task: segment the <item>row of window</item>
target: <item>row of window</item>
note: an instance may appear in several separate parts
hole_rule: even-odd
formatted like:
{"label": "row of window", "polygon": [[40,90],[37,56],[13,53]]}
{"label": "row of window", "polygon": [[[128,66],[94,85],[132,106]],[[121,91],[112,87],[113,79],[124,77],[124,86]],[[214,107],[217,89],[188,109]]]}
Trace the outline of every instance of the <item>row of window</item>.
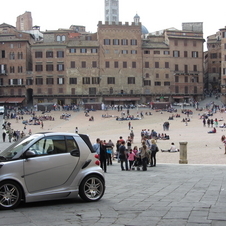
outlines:
{"label": "row of window", "polygon": [[[52,51],[46,51],[46,58],[53,58],[54,56],[54,52]],[[36,51],[35,54],[35,58],[43,58],[43,52],[41,51]],[[56,57],[59,58],[64,58],[64,51],[57,51],[56,53]]]}
{"label": "row of window", "polygon": [[131,40],[125,39],[104,39],[103,41],[105,46],[106,45],[112,45],[110,44],[115,45],[130,45],[128,44],[135,46],[133,45],[137,45],[137,40],[135,39],[129,39]]}
{"label": "row of window", "polygon": [[[8,90],[10,91],[9,92],[11,96],[18,95],[19,96],[23,96],[24,95],[23,91],[25,90],[21,88],[15,89],[17,88],[12,88]],[[0,89],[0,95],[2,96],[6,94],[3,89]]]}
{"label": "row of window", "polygon": [[[69,51],[69,53],[89,53],[87,52],[94,53],[98,53],[98,49],[96,48],[86,49],[88,48],[80,48],[78,49],[74,48],[70,48]],[[54,58],[54,52],[52,51],[46,51],[45,53],[45,57],[48,58]],[[64,58],[65,54],[64,51],[56,51],[56,53],[55,53],[57,58]],[[35,58],[43,58],[44,54],[43,56],[43,51],[36,51],[35,54]]]}
{"label": "row of window", "polygon": [[[34,81],[35,85],[43,85],[45,80],[45,84],[48,85],[52,85],[56,84],[61,85],[65,84],[65,78],[63,77],[54,78],[52,77],[47,77],[46,79],[42,78],[43,77],[36,77]],[[100,78],[98,77],[83,77],[82,80],[82,84],[96,84],[96,85],[100,84]],[[23,85],[23,79],[9,79],[8,81],[8,85]],[[185,83],[192,82],[197,82],[198,84],[199,80],[198,76],[191,77],[187,76],[186,76],[184,77],[183,78]],[[108,86],[110,84],[115,85],[116,83],[116,78],[114,77],[107,77],[107,82]],[[68,79],[68,81],[70,85],[74,85],[78,84],[76,76]],[[127,80],[127,84],[136,84],[136,78],[134,77],[128,77]],[[143,83],[145,85],[151,86],[151,80],[146,80],[150,77],[148,76],[147,75],[145,80],[144,78]],[[33,79],[31,78],[27,78],[26,81],[26,85],[33,85]],[[155,81],[154,85],[157,86],[161,86],[161,82],[157,81]],[[168,81],[164,81],[164,86],[170,86],[170,82]],[[175,82],[179,83],[179,76],[175,76]],[[4,85],[3,82],[3,78],[1,78],[0,81],[0,85]],[[158,79],[160,74],[156,74],[156,79]],[[166,73],[165,77],[166,79],[170,77]],[[181,79],[180,82],[182,82]]]}
{"label": "row of window", "polygon": [[[210,55],[210,59],[217,59],[217,58],[221,59],[221,53],[211,53]],[[226,55],[225,58],[226,60]]]}
{"label": "row of window", "polygon": [[[137,54],[137,50],[114,50],[115,53],[118,54],[121,52],[121,54]],[[54,56],[54,52],[52,51],[46,51],[46,58],[53,58]],[[41,51],[36,51],[35,54],[35,58],[43,58],[43,52]],[[56,53],[56,57],[59,58],[64,58],[64,51],[57,51]],[[9,58],[10,60],[14,60],[16,59],[16,55],[14,52],[10,52],[9,54]],[[194,58],[198,58],[198,52],[196,51],[192,51],[191,53],[191,57]],[[180,57],[180,51],[173,51],[173,57]],[[17,59],[23,59],[23,54],[22,52],[18,52],[17,55]],[[92,53],[97,53],[99,49],[93,48],[89,51]],[[80,51],[80,53],[87,53],[87,49],[85,48],[81,48]],[[6,54],[4,50],[2,50],[1,55],[2,58],[6,58]],[[76,49],[74,48],[70,48],[69,51],[71,53],[76,53]],[[164,55],[170,55],[170,51],[164,51]],[[184,57],[188,57],[188,51],[184,51]],[[211,58],[217,58],[217,56],[214,52],[214,54],[211,54]],[[144,54],[150,54],[150,50],[146,50],[145,49]],[[154,54],[160,54],[160,51],[154,51]],[[108,54],[110,53],[110,50],[105,50],[105,53]]]}
{"label": "row of window", "polygon": [[[45,89],[38,87],[36,91],[37,94],[43,94],[47,89],[47,93],[48,95],[52,95],[56,92],[53,92],[53,88],[49,88]],[[185,86],[184,88],[177,86],[175,86],[175,93],[182,93],[189,94],[189,89],[188,86]],[[17,95],[22,96],[22,89],[18,89],[16,94],[16,89],[12,88],[14,89],[10,89],[10,95],[13,96],[19,94]],[[97,93],[97,88],[95,87],[91,87],[88,89],[89,95],[96,95]],[[64,89],[61,87],[57,89],[57,93],[62,94],[64,94]],[[71,95],[77,95],[76,90],[75,88],[71,88]],[[198,90],[196,86],[194,86],[193,89],[193,91],[190,91],[190,93],[197,93]],[[109,90],[109,94],[113,94],[114,93],[114,89],[111,87]],[[2,88],[0,91],[0,95],[2,95],[4,94]],[[124,92],[124,90],[121,90],[120,93],[123,94]],[[133,90],[130,90],[130,94],[133,94]],[[157,86],[162,84],[158,82],[159,83],[155,85]]]}
{"label": "row of window", "polygon": [[[115,68],[127,68],[131,66],[131,68],[137,68],[137,62],[135,61],[131,62],[131,65],[128,65],[128,62],[124,61],[123,62],[113,61],[115,62],[106,61],[105,64],[105,68],[111,68],[111,63],[114,69]],[[188,65],[184,65],[183,69],[185,73],[192,69],[192,71],[196,72],[198,71],[198,67],[197,65],[193,65],[193,68],[190,68],[190,70]],[[170,68],[170,66],[169,62],[165,62],[164,67],[160,67],[160,63],[155,61],[154,68]],[[63,63],[58,63],[56,66],[56,70],[59,71],[64,71],[64,67],[65,68]],[[47,64],[46,67],[46,71],[54,71],[54,65],[52,64]],[[42,64],[39,64],[35,65],[35,71],[43,71],[43,66]],[[78,68],[78,66],[75,61],[71,61],[70,64],[70,68],[76,68],[76,65]],[[98,61],[92,61],[91,66],[92,68],[96,68],[98,67],[97,62]],[[80,67],[83,68],[87,68],[87,63],[86,61],[82,61]],[[144,62],[144,68],[151,68],[149,62]],[[177,71],[179,71],[179,65],[177,64],[174,65],[174,70]]]}
{"label": "row of window", "polygon": [[[22,79],[8,79],[8,85],[24,85],[24,80]],[[35,78],[35,84],[38,85],[43,85],[43,78]],[[64,78],[60,77],[58,77],[56,83],[62,85],[60,84],[64,84]],[[54,84],[54,79],[52,78],[46,78],[46,84]],[[27,80],[26,78],[26,85],[33,85],[33,80],[32,78],[28,78]],[[4,82],[3,78],[0,78],[0,86],[5,85]],[[76,79],[76,83],[70,83],[71,84],[77,84],[77,80]],[[72,80],[74,79],[72,78],[71,78]],[[69,81],[71,82],[71,80]]]}
{"label": "row of window", "polygon": [[[194,58],[198,58],[199,54],[198,55],[198,51],[192,51],[190,56],[188,51],[184,51],[183,53],[183,57],[186,58],[190,57]],[[181,52],[183,51],[175,50],[173,52],[173,57],[177,58],[182,57],[182,56]],[[144,50],[144,54],[151,54],[151,51],[149,50]],[[163,54],[166,55],[170,55],[170,51],[163,51]],[[154,51],[154,54],[160,54],[160,51]]]}
{"label": "row of window", "polygon": [[[6,66],[8,65],[0,65],[0,74],[4,74],[8,73],[7,67]],[[9,72],[11,73],[15,73],[16,71],[14,66],[10,66],[9,68]],[[17,66],[17,73],[23,73],[23,67],[21,66]]]}
{"label": "row of window", "polygon": [[[183,40],[183,44],[184,46],[188,46],[188,40]],[[179,42],[180,42],[182,41],[174,40],[174,45],[177,46],[178,46]],[[197,42],[195,41],[192,42],[193,47],[196,47],[197,46]]]}
{"label": "row of window", "polygon": [[10,45],[8,46],[12,49],[16,47],[19,48],[21,48],[22,44],[21,46],[21,43],[11,43],[7,44],[4,45]]}
{"label": "row of window", "polygon": [[[190,57],[194,58],[198,58],[199,54],[198,55],[198,51],[192,51],[191,53],[187,51],[184,51],[183,53],[183,57],[186,58]],[[120,54],[118,53],[125,54],[137,54],[137,50],[112,50],[116,54]],[[174,51],[173,52],[173,57],[177,58],[182,57],[181,51],[176,50]],[[147,54],[151,54],[151,50],[144,50],[143,53],[149,55]],[[112,51],[108,49],[105,49],[105,54],[110,54],[111,52]],[[163,54],[166,55],[170,55],[170,51],[163,51]],[[154,54],[159,54],[162,52],[158,51],[154,51]]]}
{"label": "row of window", "polygon": [[[43,71],[43,66],[42,64],[38,64],[36,65],[35,66],[35,71],[39,72]],[[59,71],[64,71],[64,64],[60,63],[62,64],[57,64],[56,66],[56,70]],[[52,64],[47,64],[46,67],[46,71],[54,71],[54,65]]]}
{"label": "row of window", "polygon": [[[12,60],[19,59],[23,59],[23,53],[21,52],[13,53],[15,52],[10,52],[9,55],[9,59]],[[7,55],[4,49],[3,51],[2,49],[1,54],[1,58],[6,58],[7,56],[5,55]]]}

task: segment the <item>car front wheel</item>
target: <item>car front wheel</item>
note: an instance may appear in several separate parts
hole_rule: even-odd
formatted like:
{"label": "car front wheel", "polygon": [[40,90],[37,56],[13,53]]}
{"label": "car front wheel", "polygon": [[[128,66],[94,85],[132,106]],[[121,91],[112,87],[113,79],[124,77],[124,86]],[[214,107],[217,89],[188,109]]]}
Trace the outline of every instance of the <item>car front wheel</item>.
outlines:
{"label": "car front wheel", "polygon": [[105,185],[104,181],[100,176],[96,175],[91,175],[86,177],[85,177],[81,183],[79,189],[79,194],[81,198],[85,201],[95,201],[99,200],[103,196],[105,189]]}
{"label": "car front wheel", "polygon": [[12,209],[19,205],[19,204],[21,201],[22,193],[21,189],[18,185],[18,184],[12,181],[6,181],[0,183],[0,209]]}

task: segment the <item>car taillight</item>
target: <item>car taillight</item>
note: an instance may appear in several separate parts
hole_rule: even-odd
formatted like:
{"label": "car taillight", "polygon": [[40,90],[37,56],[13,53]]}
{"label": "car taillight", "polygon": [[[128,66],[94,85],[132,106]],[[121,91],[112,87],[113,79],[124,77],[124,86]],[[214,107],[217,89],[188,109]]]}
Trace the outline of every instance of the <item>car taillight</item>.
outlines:
{"label": "car taillight", "polygon": [[97,161],[96,159],[95,164],[99,166],[100,165],[100,161],[98,159]]}
{"label": "car taillight", "polygon": [[97,154],[95,154],[94,157],[98,159],[99,159],[99,155]]}

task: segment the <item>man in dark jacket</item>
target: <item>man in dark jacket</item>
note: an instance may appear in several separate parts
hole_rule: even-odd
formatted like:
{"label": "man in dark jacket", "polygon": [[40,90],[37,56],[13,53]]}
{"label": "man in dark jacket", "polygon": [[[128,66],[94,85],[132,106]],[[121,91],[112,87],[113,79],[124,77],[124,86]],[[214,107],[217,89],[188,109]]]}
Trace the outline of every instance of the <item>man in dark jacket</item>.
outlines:
{"label": "man in dark jacket", "polygon": [[119,157],[121,164],[121,170],[125,170],[124,168],[124,164],[123,164],[125,161],[125,167],[127,171],[128,169],[128,165],[127,154],[125,146],[125,141],[122,141],[120,146],[119,149]]}
{"label": "man in dark jacket", "polygon": [[107,159],[107,156],[106,147],[103,141],[101,139],[100,144],[100,155],[99,153],[100,166],[104,171],[106,174],[107,170],[107,161],[106,163]]}

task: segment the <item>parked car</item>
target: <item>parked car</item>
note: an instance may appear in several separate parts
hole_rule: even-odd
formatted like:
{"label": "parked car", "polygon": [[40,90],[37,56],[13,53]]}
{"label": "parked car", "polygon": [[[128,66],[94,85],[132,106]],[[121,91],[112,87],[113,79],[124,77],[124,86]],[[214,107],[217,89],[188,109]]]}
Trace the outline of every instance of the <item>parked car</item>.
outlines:
{"label": "parked car", "polygon": [[87,135],[70,133],[59,133],[45,132],[32,135],[12,144],[10,147],[0,153],[0,209],[12,209],[19,205],[21,201],[27,202],[74,198],[79,196],[85,201],[97,201],[104,195],[105,189],[104,171],[100,168],[98,157],[93,149],[88,136]]}

